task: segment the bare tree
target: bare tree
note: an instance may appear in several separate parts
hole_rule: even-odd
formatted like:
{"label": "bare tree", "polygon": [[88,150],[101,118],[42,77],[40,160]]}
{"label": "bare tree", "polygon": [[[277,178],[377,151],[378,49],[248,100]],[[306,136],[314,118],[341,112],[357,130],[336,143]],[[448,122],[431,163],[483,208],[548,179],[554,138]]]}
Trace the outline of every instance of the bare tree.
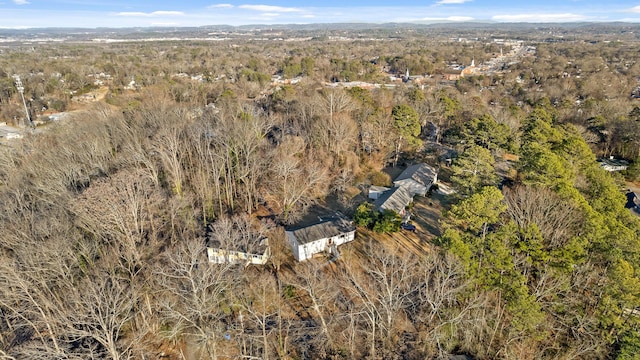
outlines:
{"label": "bare tree", "polygon": [[67,294],[69,307],[68,316],[65,320],[66,330],[71,341],[80,341],[84,338],[92,339],[97,342],[104,348],[108,358],[115,360],[126,359],[133,359],[132,348],[137,339],[133,332],[128,331],[128,337],[124,339],[125,328],[132,322],[139,294],[134,291],[128,280],[120,278],[117,273],[117,267],[96,273],[83,281],[81,285],[73,288],[73,295]]}
{"label": "bare tree", "polygon": [[413,308],[415,312],[414,317],[414,322],[420,337],[422,355],[431,357],[442,356],[448,350],[442,339],[446,339],[442,332],[446,328],[456,328],[462,324],[470,310],[478,306],[477,299],[470,299],[464,300],[462,296],[469,286],[469,281],[464,274],[464,270],[458,262],[452,256],[444,256],[432,250],[418,263],[417,272],[418,290]]}
{"label": "bare tree", "polygon": [[368,327],[369,357],[385,356],[383,357],[398,356],[397,349],[399,340],[398,333],[406,326],[407,318],[407,313],[415,296],[415,274],[413,270],[417,263],[413,255],[406,253],[401,255],[397,251],[391,251],[379,245],[370,243],[365,251],[367,261],[362,261],[359,265],[363,270],[350,266],[346,266],[344,275],[345,287],[357,301],[361,308],[360,312],[366,321]]}
{"label": "bare tree", "polygon": [[304,144],[300,138],[292,138],[280,146],[273,158],[273,192],[280,206],[282,216],[285,221],[292,221],[291,216],[295,206],[302,203],[303,205],[307,204],[320,187],[327,187],[327,173],[323,165],[316,160],[309,160],[314,157],[310,154],[306,155],[311,157],[306,161],[302,161],[301,155],[306,153],[303,150]]}
{"label": "bare tree", "polygon": [[[259,358],[267,360],[272,356],[273,350],[278,348],[276,334],[279,309],[278,303],[280,302],[278,287],[275,278],[266,273],[258,274],[247,272],[243,276],[244,280],[237,294],[236,302],[239,306],[238,313],[238,320],[242,333],[238,334],[241,339],[241,352],[245,358]],[[259,345],[253,346],[254,341]]]}
{"label": "bare tree", "polygon": [[155,271],[155,282],[158,289],[156,301],[160,310],[159,316],[163,318],[168,329],[165,333],[166,337],[175,341],[183,339],[187,342],[189,348],[196,348],[201,358],[217,359],[219,355],[218,350],[218,342],[222,340],[223,327],[221,321],[223,314],[222,304],[224,300],[224,293],[232,289],[232,283],[228,273],[231,265],[219,264],[210,264],[206,261],[204,240],[197,238],[187,238],[181,240],[176,247],[169,249],[164,256],[165,260],[159,264]]}
{"label": "bare tree", "polygon": [[185,176],[183,166],[183,131],[187,115],[177,109],[173,109],[168,115],[173,123],[167,121],[160,129],[152,144],[153,149],[159,156],[162,162],[164,170],[168,173],[171,183],[171,188],[173,192],[179,196],[182,196],[184,190]]}
{"label": "bare tree", "polygon": [[124,268],[128,270],[131,280],[141,269],[146,267],[146,262],[142,260],[149,254],[158,249],[157,234],[161,229],[160,221],[162,197],[149,178],[136,171],[128,172],[123,170],[110,177],[96,181],[74,202],[72,208],[76,215],[78,225],[106,243],[114,244],[112,249],[118,252]]}
{"label": "bare tree", "polygon": [[310,306],[321,329],[321,336],[315,340],[321,347],[325,347],[330,351],[335,344],[333,337],[334,332],[332,325],[336,311],[338,310],[335,306],[338,294],[337,281],[328,269],[323,270],[319,264],[310,262],[301,264],[296,268],[296,276],[292,279],[292,283],[298,290],[298,296],[304,296],[310,302]]}
{"label": "bare tree", "polygon": [[524,229],[533,224],[537,226],[544,238],[550,248],[556,248],[565,245],[568,240],[577,233],[583,221],[579,211],[576,206],[565,200],[560,199],[559,196],[549,189],[537,187],[518,186],[514,188],[509,188],[505,190],[505,198],[507,205],[507,212],[516,223],[520,229]]}

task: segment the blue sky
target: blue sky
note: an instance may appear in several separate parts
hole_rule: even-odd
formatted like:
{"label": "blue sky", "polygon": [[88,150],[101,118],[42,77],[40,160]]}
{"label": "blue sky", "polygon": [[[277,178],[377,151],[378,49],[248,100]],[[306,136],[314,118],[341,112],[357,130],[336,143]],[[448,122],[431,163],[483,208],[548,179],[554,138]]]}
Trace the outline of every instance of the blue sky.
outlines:
{"label": "blue sky", "polygon": [[0,0],[0,28],[51,27],[80,27],[181,26],[312,23],[361,22],[381,23],[388,22],[440,21],[550,22],[602,21],[617,21],[640,22],[640,1],[602,0],[426,0],[351,1],[339,0],[274,1],[270,0],[245,1],[161,0],[150,1],[136,0],[98,0],[94,1],[76,0]]}

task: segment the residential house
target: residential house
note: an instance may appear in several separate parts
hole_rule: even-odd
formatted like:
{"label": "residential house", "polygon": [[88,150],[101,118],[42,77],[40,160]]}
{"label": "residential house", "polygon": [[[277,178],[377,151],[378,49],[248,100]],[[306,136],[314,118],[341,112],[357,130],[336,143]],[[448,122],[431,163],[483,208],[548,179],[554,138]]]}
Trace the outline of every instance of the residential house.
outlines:
{"label": "residential house", "polygon": [[402,216],[404,216],[406,207],[413,201],[413,195],[406,187],[401,186],[392,188],[385,192],[375,201],[374,206],[379,212],[383,212],[386,210],[391,210],[397,213]]}
{"label": "residential house", "polygon": [[[415,195],[425,196],[433,184],[437,182],[437,169],[425,163],[421,163],[407,167],[394,181],[394,187],[378,195],[374,204],[375,208],[380,212],[387,210],[393,210],[404,218],[406,214],[405,208],[412,202]],[[372,198],[371,189],[368,197]]]}
{"label": "residential house", "polygon": [[455,81],[459,79],[463,76],[462,74],[462,70],[454,69],[448,69],[443,72],[442,76],[444,80],[451,81]]}
{"label": "residential house", "polygon": [[329,219],[325,219],[312,225],[292,230],[286,231],[287,240],[291,247],[295,258],[299,261],[303,261],[308,259],[319,253],[326,253],[337,254],[337,246],[355,240],[355,226],[348,220],[340,216]]}
{"label": "residential house", "polygon": [[394,181],[394,187],[404,187],[409,191],[412,197],[416,195],[425,196],[433,184],[437,182],[437,170],[436,168],[425,163],[420,163],[407,167]]}
{"label": "residential house", "polygon": [[207,245],[207,254],[209,262],[219,264],[226,263],[250,265],[248,264],[265,265],[270,256],[270,249],[268,244],[268,240],[265,236],[244,241],[237,241],[238,239],[231,241],[222,241],[211,238]]}

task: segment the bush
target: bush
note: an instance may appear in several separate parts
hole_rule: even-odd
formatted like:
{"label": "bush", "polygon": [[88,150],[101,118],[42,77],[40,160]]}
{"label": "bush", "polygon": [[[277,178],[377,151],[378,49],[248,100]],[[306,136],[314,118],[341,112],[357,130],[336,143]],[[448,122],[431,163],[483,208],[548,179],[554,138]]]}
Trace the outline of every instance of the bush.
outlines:
{"label": "bush", "polygon": [[358,206],[355,212],[353,220],[356,225],[369,228],[378,233],[390,233],[400,231],[402,218],[395,212],[391,210],[385,210],[382,214],[374,210],[372,204],[365,202]]}
{"label": "bush", "polygon": [[381,171],[374,171],[370,176],[370,178],[372,185],[381,186],[389,186],[390,183],[391,185],[391,179],[389,175],[388,174]]}
{"label": "bush", "polygon": [[354,223],[358,226],[364,227],[368,227],[372,226],[376,219],[376,214],[373,212],[371,204],[365,202],[358,206],[355,212],[354,217]]}
{"label": "bush", "polygon": [[373,226],[373,231],[380,233],[388,233],[397,232],[400,230],[402,218],[395,212],[391,210],[386,210],[381,214],[379,215],[375,222]]}
{"label": "bush", "polygon": [[636,159],[635,159],[628,168],[624,171],[624,175],[627,181],[636,181],[640,180],[640,157]]}

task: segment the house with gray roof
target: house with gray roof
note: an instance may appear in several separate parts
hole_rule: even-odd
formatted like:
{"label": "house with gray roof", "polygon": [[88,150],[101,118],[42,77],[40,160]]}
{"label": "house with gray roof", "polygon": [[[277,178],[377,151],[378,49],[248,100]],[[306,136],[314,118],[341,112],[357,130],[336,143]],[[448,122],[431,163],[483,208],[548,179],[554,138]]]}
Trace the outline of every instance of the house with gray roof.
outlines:
{"label": "house with gray roof", "polygon": [[337,253],[337,246],[355,240],[355,227],[352,222],[342,217],[338,216],[330,219],[325,219],[312,225],[285,231],[287,240],[291,247],[295,258],[299,261],[304,261],[319,253]]}
{"label": "house with gray roof", "polygon": [[416,195],[426,196],[426,194],[433,184],[437,182],[437,170],[436,168],[425,163],[420,163],[407,167],[394,181],[394,187],[402,187],[406,189],[410,192],[412,197]]}
{"label": "house with gray roof", "polygon": [[413,200],[413,196],[409,190],[402,186],[400,187],[395,187],[388,190],[381,194],[375,202],[374,206],[379,212],[383,212],[386,210],[391,210],[397,213],[401,216],[405,214],[405,209]]}
{"label": "house with gray roof", "polygon": [[[393,182],[395,187],[378,194],[374,203],[374,207],[380,212],[387,210],[392,210],[404,217],[406,213],[405,208],[412,202],[415,195],[425,196],[431,187],[437,180],[437,169],[425,163],[421,163],[407,167]],[[374,190],[378,192],[381,190],[377,188]],[[370,198],[372,198],[370,189]]]}

